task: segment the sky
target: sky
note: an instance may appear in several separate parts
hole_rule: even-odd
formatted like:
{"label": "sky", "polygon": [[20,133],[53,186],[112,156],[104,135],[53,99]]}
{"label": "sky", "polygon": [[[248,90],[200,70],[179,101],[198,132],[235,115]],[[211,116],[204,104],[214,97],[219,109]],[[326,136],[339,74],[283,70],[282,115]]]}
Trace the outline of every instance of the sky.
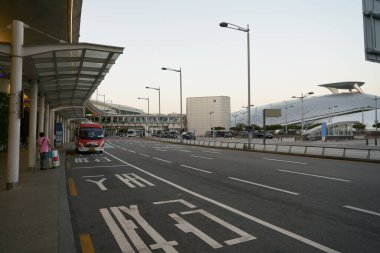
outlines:
{"label": "sky", "polygon": [[312,91],[317,95],[323,95],[331,93],[325,88],[317,86],[321,84],[348,81],[362,81],[366,83],[361,87],[365,93],[380,95],[380,63],[365,61],[362,4],[362,0],[274,0],[268,1],[253,0],[85,0],[82,7],[80,41],[98,44],[124,47],[124,53],[118,59],[98,89],[99,94],[106,94],[106,99],[118,104],[128,105],[147,112],[147,102],[136,97],[150,97],[150,113],[158,113],[158,92],[154,90],[146,90],[146,86],[161,87],[161,113],[180,113],[180,90],[179,73],[170,71],[161,71],[162,67],[182,69],[183,101],[183,113],[186,113],[186,97],[229,96],[231,100],[231,112],[238,111],[248,104],[247,51],[247,33],[220,27],[219,22],[227,22],[243,27],[250,26],[251,70],[251,105],[261,105],[282,101]]}

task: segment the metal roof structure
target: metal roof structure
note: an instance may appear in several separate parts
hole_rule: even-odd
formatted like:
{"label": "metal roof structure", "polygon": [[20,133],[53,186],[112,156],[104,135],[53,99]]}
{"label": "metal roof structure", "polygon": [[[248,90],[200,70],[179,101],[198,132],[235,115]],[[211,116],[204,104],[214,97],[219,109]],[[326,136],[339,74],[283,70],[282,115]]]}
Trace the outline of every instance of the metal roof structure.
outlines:
{"label": "metal roof structure", "polygon": [[339,94],[338,88],[339,89],[343,89],[353,91],[351,90],[356,90],[361,93],[364,93],[361,89],[360,87],[364,84],[364,82],[352,81],[345,81],[347,82],[343,82],[324,84],[319,85],[317,86],[325,87],[330,90],[333,94]]}
{"label": "metal roof structure", "polygon": [[[73,118],[84,117],[83,110],[84,104],[90,97],[107,74],[119,55],[123,53],[123,48],[85,43],[78,43],[80,34],[80,22],[82,7],[82,0],[71,1],[63,0],[11,0],[0,0],[1,4],[0,15],[0,78],[8,78],[10,74],[11,31],[7,27],[15,20],[21,20],[24,24],[23,70],[23,89],[28,91],[30,80],[36,80],[38,84],[38,92],[45,95],[45,100],[62,116],[69,119]],[[64,110],[57,110],[65,106]]]}

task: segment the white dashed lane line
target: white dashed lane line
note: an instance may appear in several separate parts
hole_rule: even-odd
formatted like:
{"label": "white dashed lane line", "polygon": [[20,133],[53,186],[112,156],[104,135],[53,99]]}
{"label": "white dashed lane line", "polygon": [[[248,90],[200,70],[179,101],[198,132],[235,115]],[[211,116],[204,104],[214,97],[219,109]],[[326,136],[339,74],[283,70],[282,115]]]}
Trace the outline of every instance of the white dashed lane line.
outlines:
{"label": "white dashed lane line", "polygon": [[290,171],[286,170],[278,169],[278,171],[283,172],[302,175],[313,177],[321,178],[331,180],[346,182],[350,183],[351,182],[350,180],[335,178],[323,176],[311,174],[302,173],[298,172]]}
{"label": "white dashed lane line", "polygon": [[194,155],[190,155],[190,156],[203,159],[212,160],[213,160],[213,158],[200,156]]}
{"label": "white dashed lane line", "polygon": [[283,160],[275,159],[267,158],[263,158],[261,159],[272,161],[283,162],[290,163],[301,164],[305,165],[308,163],[293,161]]}
{"label": "white dashed lane line", "polygon": [[278,191],[294,195],[299,195],[299,193],[297,193],[281,189],[257,183],[244,180],[232,177],[228,177],[229,179],[245,183],[249,184],[254,185],[265,188]]}
{"label": "white dashed lane line", "polygon": [[168,163],[173,163],[170,161],[166,160],[155,157],[151,157],[154,159]]}
{"label": "white dashed lane line", "polygon": [[344,206],[343,207],[353,210],[369,214],[377,216],[380,216],[380,213],[379,213],[372,211],[367,210],[359,208],[346,205]]}
{"label": "white dashed lane line", "polygon": [[212,172],[200,169],[185,165],[179,165],[182,167],[189,168],[190,169],[199,171],[210,174],[211,172],[212,174]]}

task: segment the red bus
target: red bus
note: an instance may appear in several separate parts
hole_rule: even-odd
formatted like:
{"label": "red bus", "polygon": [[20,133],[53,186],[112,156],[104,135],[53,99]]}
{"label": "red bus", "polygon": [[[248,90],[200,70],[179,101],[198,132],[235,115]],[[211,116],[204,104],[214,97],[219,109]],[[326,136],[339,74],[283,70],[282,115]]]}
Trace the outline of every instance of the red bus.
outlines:
{"label": "red bus", "polygon": [[81,123],[77,129],[76,133],[75,148],[78,153],[83,152],[97,152],[102,153],[104,150],[104,131],[101,125],[97,123]]}

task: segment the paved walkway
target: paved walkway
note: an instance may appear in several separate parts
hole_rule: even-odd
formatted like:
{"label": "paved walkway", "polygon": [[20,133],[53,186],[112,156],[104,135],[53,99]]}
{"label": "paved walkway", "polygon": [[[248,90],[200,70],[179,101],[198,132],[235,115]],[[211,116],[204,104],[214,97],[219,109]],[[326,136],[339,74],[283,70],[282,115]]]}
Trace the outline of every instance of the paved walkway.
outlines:
{"label": "paved walkway", "polygon": [[20,149],[20,166],[19,183],[12,191],[5,190],[6,183],[7,153],[0,153],[0,252],[12,253],[15,252],[19,253],[26,252],[30,253],[55,252],[60,252],[65,253],[76,252],[75,247],[72,230],[71,221],[67,197],[65,173],[65,156],[66,150],[73,144],[67,143],[64,148],[59,149],[60,161],[61,167],[44,171],[38,170],[31,171],[27,169],[28,161],[26,148]]}

